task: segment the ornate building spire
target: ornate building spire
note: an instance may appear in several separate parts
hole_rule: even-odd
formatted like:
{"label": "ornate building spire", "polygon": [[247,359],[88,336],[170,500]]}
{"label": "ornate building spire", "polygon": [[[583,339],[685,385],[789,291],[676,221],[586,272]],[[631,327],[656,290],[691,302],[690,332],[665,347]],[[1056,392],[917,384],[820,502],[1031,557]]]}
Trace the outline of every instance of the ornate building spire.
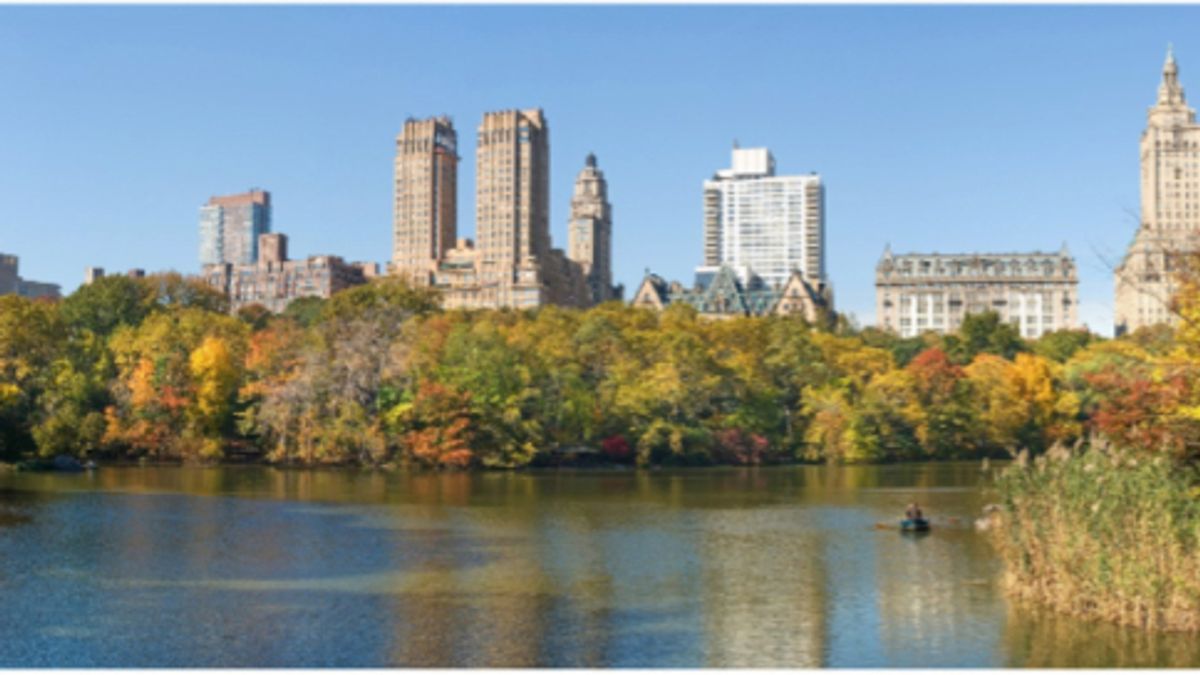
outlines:
{"label": "ornate building spire", "polygon": [[1173,48],[1169,43],[1163,70],[1163,78],[1158,91],[1158,105],[1170,106],[1175,105],[1183,105],[1185,101],[1184,91],[1178,80],[1178,67],[1174,57]]}

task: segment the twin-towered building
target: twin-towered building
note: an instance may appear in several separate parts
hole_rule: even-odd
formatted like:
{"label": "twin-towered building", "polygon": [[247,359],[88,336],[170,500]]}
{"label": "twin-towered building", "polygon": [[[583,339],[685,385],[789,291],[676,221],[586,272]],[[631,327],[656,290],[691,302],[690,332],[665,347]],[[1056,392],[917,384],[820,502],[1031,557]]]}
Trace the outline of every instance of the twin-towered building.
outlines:
{"label": "twin-towered building", "polygon": [[[584,307],[621,297],[622,288],[612,285],[611,258],[612,221],[606,179],[590,154],[578,179],[571,205],[569,254],[552,247],[549,229],[549,131],[541,109],[488,112],[478,130],[476,156],[476,241],[458,237],[457,222],[458,136],[449,117],[407,120],[397,139],[394,166],[393,243],[389,272],[418,285],[439,289],[446,308],[526,308],[549,304]],[[377,273],[374,264],[346,262],[336,256],[311,256],[305,260],[288,260],[286,236],[271,233],[271,198],[267,191],[253,190],[246,193],[211,198],[200,212],[200,255],[205,282],[227,294],[233,309],[256,303],[278,312],[297,297],[323,297],[365,281]]]}
{"label": "twin-towered building", "polygon": [[478,128],[476,150],[476,239],[457,237],[457,137],[451,121],[444,117],[406,121],[396,143],[392,273],[441,290],[445,308],[534,307],[546,304],[584,307],[620,296],[620,290],[611,285],[611,214],[605,178],[590,155],[577,183],[569,228],[571,245],[568,255],[552,246],[549,228],[549,128],[541,109],[488,112]]}

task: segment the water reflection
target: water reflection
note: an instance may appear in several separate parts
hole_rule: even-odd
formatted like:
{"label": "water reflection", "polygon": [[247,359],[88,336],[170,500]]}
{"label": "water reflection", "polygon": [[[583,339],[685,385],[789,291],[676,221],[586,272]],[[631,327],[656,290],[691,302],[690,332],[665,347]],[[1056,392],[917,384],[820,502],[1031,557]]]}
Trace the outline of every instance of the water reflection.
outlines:
{"label": "water reflection", "polygon": [[1079,621],[1025,605],[1019,605],[1009,608],[1004,641],[1013,665],[1041,668],[1081,667],[1088,668],[1195,668],[1200,662],[1200,644],[1193,635],[1179,633],[1169,634],[1134,631],[1108,624]]}
{"label": "water reflection", "polygon": [[[1009,608],[994,585],[998,565],[986,542],[965,525],[984,502],[977,464],[942,464],[881,467],[800,467],[736,470],[395,474],[350,470],[293,471],[254,467],[203,469],[131,467],[80,475],[0,474],[0,630],[0,666],[769,666],[1196,665],[1199,656],[1188,640],[1143,635]],[[903,537],[890,525],[911,499],[919,499],[940,526],[924,538]],[[20,514],[21,524],[4,526],[5,513]]]}

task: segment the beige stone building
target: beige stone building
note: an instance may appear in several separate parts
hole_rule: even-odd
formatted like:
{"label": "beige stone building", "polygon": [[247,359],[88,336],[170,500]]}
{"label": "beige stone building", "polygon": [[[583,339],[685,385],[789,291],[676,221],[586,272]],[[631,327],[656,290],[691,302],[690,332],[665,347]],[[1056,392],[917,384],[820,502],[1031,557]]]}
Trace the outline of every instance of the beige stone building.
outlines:
{"label": "beige stone building", "polygon": [[1172,52],[1168,50],[1156,103],[1149,108],[1147,125],[1140,142],[1141,180],[1141,223],[1125,256],[1115,272],[1114,324],[1117,335],[1159,323],[1176,323],[1169,309],[1169,302],[1177,287],[1178,257],[1200,250],[1197,239],[1200,234],[1200,126],[1195,123],[1195,111],[1187,105],[1183,89],[1178,79],[1179,69]]}
{"label": "beige stone building", "polygon": [[431,284],[438,265],[455,243],[457,236],[457,136],[450,119],[445,116],[421,120],[407,119],[397,140],[394,167],[394,199],[392,273],[404,276],[419,285]]}
{"label": "beige stone building", "polygon": [[469,308],[528,308],[548,304],[583,307],[591,304],[587,280],[580,266],[551,245],[549,230],[549,131],[541,109],[487,112],[478,130],[476,161],[476,240],[460,239],[456,248],[445,252],[433,284],[443,292],[443,306]]}
{"label": "beige stone building", "polygon": [[275,313],[282,312],[293,300],[304,297],[327,298],[338,291],[365,283],[378,272],[374,263],[347,263],[339,256],[325,255],[311,256],[303,260],[289,260],[286,234],[260,234],[258,245],[259,257],[257,263],[239,264],[225,263],[206,265],[203,270],[203,280],[229,297],[231,312],[256,303]]}
{"label": "beige stone building", "polygon": [[589,154],[585,161],[585,166],[576,179],[571,205],[568,241],[568,257],[580,265],[588,283],[592,303],[600,303],[620,298],[624,289],[612,286],[611,260],[612,232],[612,214],[607,192],[607,182],[602,171],[598,169],[595,154]]}
{"label": "beige stone building", "polygon": [[907,338],[931,331],[944,334],[956,332],[966,315],[994,311],[1004,320],[1017,327],[1022,337],[1035,339],[1049,331],[1078,328],[1078,277],[1075,262],[1065,246],[1057,253],[969,254],[893,254],[887,247],[876,269],[877,326]]}

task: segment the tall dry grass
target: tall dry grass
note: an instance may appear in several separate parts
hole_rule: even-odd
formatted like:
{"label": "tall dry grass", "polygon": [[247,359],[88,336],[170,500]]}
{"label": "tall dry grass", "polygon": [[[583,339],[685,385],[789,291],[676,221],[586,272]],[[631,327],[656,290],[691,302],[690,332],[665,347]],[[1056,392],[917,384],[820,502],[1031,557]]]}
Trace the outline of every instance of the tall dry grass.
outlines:
{"label": "tall dry grass", "polygon": [[1073,615],[1155,630],[1200,631],[1200,504],[1196,469],[1176,465],[1165,458],[1149,458],[1098,443],[1087,450],[1055,449],[1031,462],[1024,456],[997,476],[997,485],[1004,507],[991,531],[1006,566],[1005,587],[1012,595]]}

